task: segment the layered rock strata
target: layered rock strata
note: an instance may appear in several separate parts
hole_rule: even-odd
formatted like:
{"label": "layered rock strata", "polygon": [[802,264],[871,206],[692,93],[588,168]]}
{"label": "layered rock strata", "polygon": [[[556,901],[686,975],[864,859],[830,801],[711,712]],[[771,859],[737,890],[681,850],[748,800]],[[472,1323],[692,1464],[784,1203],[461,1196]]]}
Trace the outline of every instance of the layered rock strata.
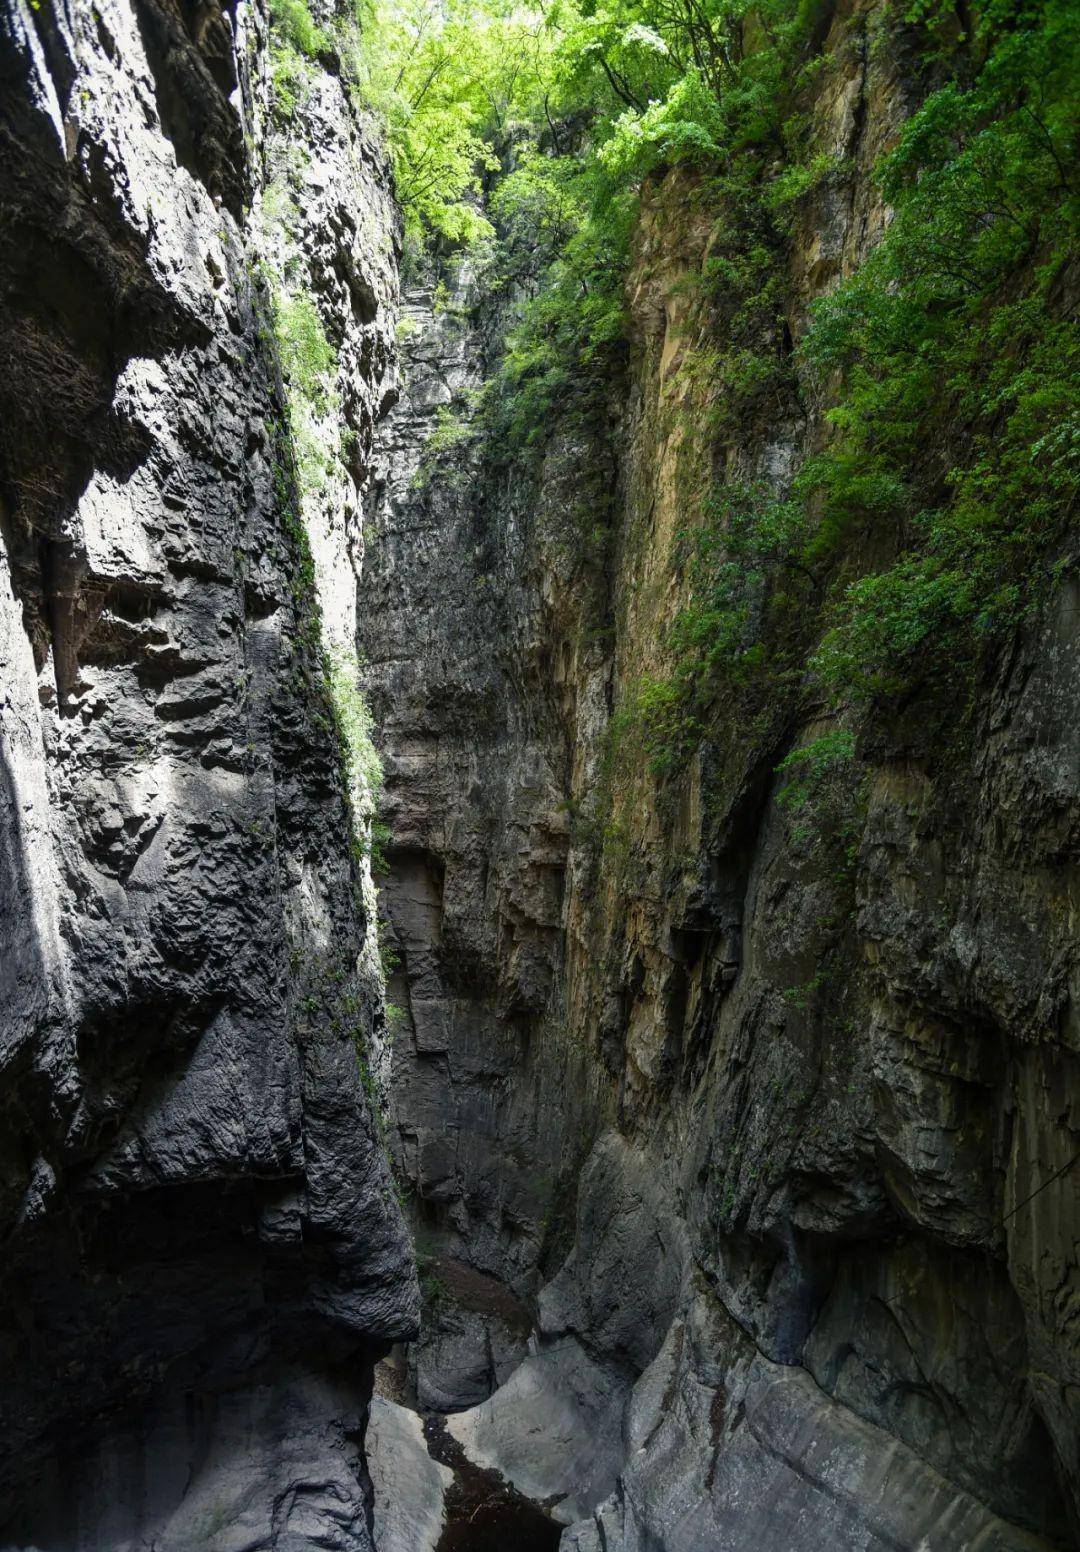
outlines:
{"label": "layered rock strata", "polygon": [[[1076,1334],[1078,1129],[1071,878],[1080,790],[1074,738],[1075,604],[1068,583],[979,685],[967,744],[949,742],[949,717],[919,707],[859,730],[860,774],[840,796],[845,836],[815,836],[783,800],[777,765],[831,724],[779,700],[751,725],[734,713],[680,777],[665,781],[628,754],[605,768],[606,727],[643,678],[664,673],[665,626],[681,603],[677,546],[693,511],[684,477],[687,425],[703,418],[698,360],[711,343],[691,300],[714,220],[691,177],[673,171],[646,188],[628,287],[632,360],[592,428],[555,429],[539,473],[525,473],[483,442],[468,392],[490,369],[497,323],[466,274],[410,299],[405,393],[378,446],[361,630],[387,770],[388,911],[397,948],[394,1119],[424,1279],[427,1327],[410,1372],[417,1404],[453,1411],[446,1427],[476,1463],[499,1470],[568,1525],[563,1547],[601,1549],[1066,1547],[1074,1544],[1080,1472]],[[920,93],[901,25],[873,3],[831,10],[811,116],[817,145],[845,170],[802,200],[786,269],[790,339],[801,337],[810,301],[860,263],[887,218],[869,171]],[[824,405],[807,385],[768,412],[729,455],[732,473],[784,491],[824,433]]]}

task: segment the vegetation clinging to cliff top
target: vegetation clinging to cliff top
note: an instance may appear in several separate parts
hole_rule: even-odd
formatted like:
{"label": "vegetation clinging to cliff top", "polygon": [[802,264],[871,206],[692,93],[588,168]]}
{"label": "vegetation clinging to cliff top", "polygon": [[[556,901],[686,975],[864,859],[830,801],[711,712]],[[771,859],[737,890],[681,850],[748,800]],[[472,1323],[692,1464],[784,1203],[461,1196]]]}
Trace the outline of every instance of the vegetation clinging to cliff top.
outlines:
{"label": "vegetation clinging to cliff top", "polygon": [[[555,423],[599,416],[625,336],[623,281],[641,181],[676,162],[692,162],[715,224],[702,274],[696,370],[711,381],[706,433],[718,468],[727,449],[751,446],[766,419],[810,389],[833,397],[829,442],[782,486],[719,483],[687,525],[696,530],[685,573],[686,601],[668,637],[670,675],[639,697],[645,740],[659,768],[672,769],[708,731],[711,706],[725,685],[811,675],[836,702],[875,698],[976,661],[984,645],[1018,623],[1054,563],[1075,513],[1080,457],[1076,301],[1079,20],[1071,0],[991,0],[965,40],[950,9],[927,0],[883,6],[874,25],[931,66],[938,82],[877,171],[895,217],[869,261],[820,305],[795,358],[786,339],[787,257],[794,212],[824,182],[842,184],[851,172],[817,145],[807,109],[821,56],[824,9],[810,0],[639,0],[559,0],[531,9],[491,0],[406,0],[397,6],[362,0],[346,46],[358,92],[384,119],[412,241],[472,243],[486,268],[487,286],[505,291],[512,319],[487,409],[499,449],[542,449]],[[302,0],[275,0],[293,54],[322,45],[295,13]]]}
{"label": "vegetation clinging to cliff top", "polygon": [[926,670],[928,652],[945,666],[978,647],[979,640],[1022,621],[1073,518],[1080,484],[1080,342],[1076,314],[1080,192],[1076,174],[1080,134],[1080,15],[1069,0],[1016,4],[999,0],[983,9],[976,41],[985,58],[970,84],[953,80],[929,97],[878,169],[882,191],[897,213],[884,239],[851,280],[819,305],[805,354],[822,375],[842,371],[844,388],[830,417],[837,435],[829,450],[802,472],[802,487],[824,497],[822,524],[809,543],[815,559],[860,525],[887,526],[896,536],[896,562],[848,585],[831,606],[831,628],[813,662],[825,684],[867,695],[896,691]]}
{"label": "vegetation clinging to cliff top", "polygon": [[[805,521],[789,522],[782,571],[810,570],[826,595],[825,636],[812,667],[827,687],[864,696],[894,690],[926,667],[928,648],[946,665],[1019,616],[1053,537],[1072,511],[1077,479],[1078,350],[1068,268],[1076,243],[1077,13],[1067,0],[1000,0],[983,8],[972,40],[950,39],[941,7],[918,5],[892,15],[926,56],[949,50],[957,75],[928,97],[878,171],[896,218],[870,261],[819,308],[802,351],[806,371],[843,374],[829,447],[800,473],[793,494]],[[424,142],[402,141],[403,192],[408,205],[448,140],[462,135],[423,109],[430,80],[440,80],[441,106],[467,104],[476,178],[498,169],[488,206],[501,232],[492,278],[509,277],[524,293],[492,399],[499,428],[517,445],[545,439],[555,404],[567,410],[604,371],[622,335],[622,274],[637,187],[656,167],[690,159],[701,170],[719,217],[706,276],[714,311],[717,442],[734,441],[746,429],[737,407],[765,403],[785,362],[778,347],[785,235],[792,205],[839,169],[813,145],[799,92],[820,65],[811,42],[818,7],[781,0],[759,5],[630,0],[603,7],[563,0],[534,13],[466,0],[435,21],[426,0],[412,13],[395,12],[397,79],[420,81]],[[725,552],[705,593],[735,585],[734,611],[692,605],[672,635],[681,677],[700,702],[746,597],[746,578],[732,579],[748,552],[773,547],[752,534],[774,526],[775,491],[747,521],[715,530]],[[842,539],[877,524],[896,559],[866,577],[828,582]]]}

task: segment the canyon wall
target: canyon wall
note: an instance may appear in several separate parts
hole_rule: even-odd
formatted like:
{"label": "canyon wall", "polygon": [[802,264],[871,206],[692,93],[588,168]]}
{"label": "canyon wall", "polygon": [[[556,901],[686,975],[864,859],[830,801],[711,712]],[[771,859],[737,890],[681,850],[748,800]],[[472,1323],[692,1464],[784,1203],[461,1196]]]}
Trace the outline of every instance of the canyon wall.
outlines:
{"label": "canyon wall", "polygon": [[[2,1186],[0,1544],[44,1548],[369,1546],[370,1494],[361,1441],[375,1358],[415,1328],[417,1295],[411,1252],[368,1093],[383,1020],[365,865],[351,838],[348,786],[322,654],[325,642],[351,636],[363,458],[391,388],[398,227],[382,153],[355,113],[332,61],[316,70],[289,126],[272,123],[267,104],[268,21],[262,5],[9,0],[0,39],[0,273],[4,370],[0,379],[0,697]],[[304,189],[303,284],[333,349],[334,436],[348,427],[348,459],[327,444],[320,495],[300,488],[276,350],[274,281],[288,254],[264,203],[284,159]]]}
{"label": "canyon wall", "polygon": [[[629,276],[630,362],[589,425],[554,420],[542,460],[531,468],[488,442],[473,390],[493,369],[505,320],[466,265],[407,297],[403,397],[377,437],[360,630],[386,774],[386,925],[394,946],[393,1145],[407,1186],[425,1297],[424,1334],[407,1363],[415,1403],[451,1411],[449,1435],[564,1522],[564,1549],[1067,1547],[1074,1544],[1080,1471],[1076,1333],[1078,1116],[1071,886],[1080,783],[1073,715],[1078,654],[1071,583],[981,677],[963,730],[948,697],[857,714],[857,763],[803,811],[776,767],[832,725],[828,710],[778,691],[751,716],[736,696],[682,773],[661,773],[613,731],[637,684],[665,670],[666,628],[687,596],[679,554],[698,502],[711,324],[693,302],[717,218],[694,177],[674,169],[646,187]],[[789,348],[805,330],[809,303],[861,263],[888,218],[869,171],[925,89],[902,22],[879,4],[839,4],[829,15],[810,112],[815,145],[841,169],[800,200],[784,278]],[[825,403],[808,379],[763,409],[725,453],[727,471],[785,493],[800,462],[826,438]]]}
{"label": "canyon wall", "polygon": [[[753,709],[734,695],[684,768],[660,770],[634,740],[634,689],[668,670],[669,630],[691,586],[681,558],[714,465],[779,493],[827,435],[827,397],[799,374],[720,447],[708,430],[717,320],[694,301],[716,244],[717,208],[687,170],[660,171],[644,188],[626,289],[630,349],[587,419],[554,410],[540,456],[493,443],[480,405],[515,310],[475,258],[443,257],[398,296],[401,237],[384,154],[353,99],[329,8],[316,6],[317,46],[283,55],[256,0],[5,0],[0,45],[0,656],[0,1200],[7,1256],[0,1270],[0,1546],[43,1549],[330,1548],[422,1552],[440,1542],[448,1493],[459,1547],[497,1474],[553,1517],[565,1552],[1066,1548],[1075,1544],[1080,1477],[1074,864],[1080,798],[1075,587],[1067,580],[981,675],[963,719],[945,697],[853,714],[856,760],[804,801],[779,766],[833,724],[830,710],[783,685]],[[904,23],[877,0],[843,0],[824,14],[808,121],[833,170],[799,200],[784,271],[787,352],[803,337],[809,304],[862,262],[889,218],[869,172],[927,86]],[[356,695],[357,651],[386,773],[375,848],[366,713]],[[369,1453],[364,1430],[374,1383],[428,1415],[426,1427],[380,1398]]]}

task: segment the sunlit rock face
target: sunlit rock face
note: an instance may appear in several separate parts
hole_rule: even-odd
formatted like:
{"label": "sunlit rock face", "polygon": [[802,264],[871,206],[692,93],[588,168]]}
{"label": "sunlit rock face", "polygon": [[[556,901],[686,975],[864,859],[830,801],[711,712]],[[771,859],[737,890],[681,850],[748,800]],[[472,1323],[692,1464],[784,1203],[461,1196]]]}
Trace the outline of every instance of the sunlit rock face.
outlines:
{"label": "sunlit rock face", "polygon": [[[777,765],[822,725],[732,714],[677,782],[613,752],[612,713],[663,667],[666,630],[678,608],[686,494],[680,454],[711,344],[691,306],[711,236],[693,175],[676,169],[646,183],[626,293],[630,348],[586,420],[554,421],[532,466],[487,443],[476,403],[514,308],[460,255],[407,282],[394,369],[400,236],[385,160],[332,55],[314,62],[287,122],[267,110],[268,22],[261,2],[5,0],[0,60],[0,774],[0,1546],[61,1552],[187,1551],[520,1552],[1038,1552],[1075,1543],[1080,1429],[1076,1312],[1080,1109],[1071,886],[1079,809],[1077,598],[1065,587],[977,688],[963,750],[950,743],[947,715],[914,705],[859,735],[866,753],[841,852],[809,833],[780,793]],[[815,297],[860,264],[888,218],[870,171],[920,92],[885,6],[842,2],[823,15],[813,134],[841,170],[799,204],[785,282],[792,344]],[[385,766],[382,902],[389,1017],[379,987],[371,881],[352,826],[321,648],[360,653]],[[303,453],[318,475],[296,489],[269,292],[310,304],[333,365]],[[732,455],[736,475],[779,491],[826,433],[824,406],[807,386],[762,410]],[[366,1091],[387,1066],[393,1182]],[[398,1197],[414,1232],[425,1303],[417,1341],[418,1285]]]}
{"label": "sunlit rock face", "polygon": [[[550,1508],[573,1552],[1068,1547],[1075,1541],[1080,1429],[1076,1331],[1078,1094],[1071,876],[1080,800],[1073,699],[1079,663],[1073,597],[1064,592],[978,686],[970,741],[958,757],[947,712],[912,705],[865,733],[866,764],[842,854],[799,828],[775,768],[827,724],[739,717],[666,789],[649,769],[605,758],[611,715],[644,679],[663,674],[665,631],[680,603],[677,557],[685,522],[680,426],[701,410],[693,364],[710,346],[692,315],[693,282],[707,258],[710,225],[689,174],[674,170],[645,187],[628,286],[630,360],[592,424],[554,425],[543,459],[530,472],[485,442],[470,390],[490,371],[505,318],[467,269],[452,266],[407,296],[402,398],[376,437],[360,629],[387,774],[385,903],[396,953],[393,1146],[408,1187],[425,1297],[424,1335],[404,1366],[414,1403],[450,1412],[445,1429],[471,1460]],[[880,6],[842,4],[830,13],[812,118],[819,143],[847,169],[800,205],[788,269],[789,335],[797,342],[813,299],[860,264],[888,218],[870,170],[919,96],[903,41]],[[778,490],[828,431],[810,389],[765,411],[733,455],[737,475]]]}
{"label": "sunlit rock face", "polygon": [[[0,458],[0,848],[0,1203],[5,1251],[0,1274],[0,1544],[46,1548],[371,1546],[362,1438],[374,1357],[416,1324],[413,1263],[356,1059],[378,1015],[378,982],[357,960],[369,934],[317,649],[274,433],[283,415],[254,233],[269,135],[265,109],[266,20],[261,7],[126,0],[34,6],[12,0],[0,42]],[[397,230],[381,155],[351,116],[341,87],[320,105],[325,283],[315,296],[339,348],[359,458],[389,387]],[[323,521],[343,531],[349,520],[343,480]]]}

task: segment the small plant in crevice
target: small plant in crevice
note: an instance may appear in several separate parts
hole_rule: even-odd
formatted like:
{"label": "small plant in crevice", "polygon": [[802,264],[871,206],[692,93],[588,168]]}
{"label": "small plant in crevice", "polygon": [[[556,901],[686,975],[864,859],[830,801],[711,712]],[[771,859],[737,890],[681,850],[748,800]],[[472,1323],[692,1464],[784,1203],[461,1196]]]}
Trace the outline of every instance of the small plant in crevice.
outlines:
{"label": "small plant in crevice", "polygon": [[379,953],[381,982],[385,986],[403,963],[401,956],[387,939],[388,925],[386,919],[380,916],[379,924],[380,932],[380,944]]}
{"label": "small plant in crevice", "polygon": [[380,1097],[377,1083],[368,1061],[366,1042],[358,1038],[356,1044],[357,1060],[361,1084],[364,1091],[372,1105],[374,1112],[378,1115]]}
{"label": "small plant in crevice", "polygon": [[429,1272],[421,1278],[420,1287],[423,1304],[430,1306],[436,1306],[446,1298],[446,1285],[442,1277],[436,1272]]}
{"label": "small plant in crevice", "polygon": [[315,303],[308,294],[284,292],[275,299],[275,323],[282,368],[291,394],[297,395],[310,406],[316,414],[324,414],[331,406],[330,383],[337,367],[336,355],[327,338]]}
{"label": "small plant in crevice", "polygon": [[308,503],[322,495],[338,458],[342,457],[343,429],[337,419],[338,402],[333,383],[338,367],[337,355],[327,338],[315,303],[310,294],[276,285],[273,298],[274,329],[288,402],[290,429],[303,502]]}
{"label": "small plant in crevice", "polygon": [[832,811],[841,808],[847,809],[856,795],[858,784],[855,768],[855,739],[851,730],[836,726],[807,743],[793,750],[776,766],[776,774],[784,779],[775,800],[792,817],[795,840],[804,840],[821,833],[821,810],[827,807]]}
{"label": "small plant in crevice", "polygon": [[359,683],[360,671],[359,657],[355,649],[336,646],[327,650],[326,657],[328,686],[343,754],[343,767],[347,787],[355,794],[364,812],[369,816],[374,810],[383,784],[383,765],[372,738],[373,726],[371,712]]}
{"label": "small plant in crevice", "polygon": [[437,408],[434,425],[425,438],[420,461],[412,477],[411,488],[418,493],[430,485],[438,471],[444,485],[448,482],[460,487],[465,473],[454,460],[453,455],[473,442],[478,432],[474,415],[475,395],[469,395],[450,404],[441,405]]}
{"label": "small plant in crevice", "polygon": [[295,942],[290,957],[290,967],[294,981],[294,1012],[300,1033],[305,1034],[315,1025],[352,1044],[355,1052],[362,1086],[370,1099],[377,1100],[377,1085],[370,1064],[370,1052],[367,1030],[368,1006],[362,976],[355,953],[346,948],[302,946]]}
{"label": "small plant in crevice", "polygon": [[783,992],[783,1000],[787,1006],[800,1013],[807,1013],[820,991],[828,984],[829,972],[824,968],[819,968],[808,980],[797,985],[786,987]]}
{"label": "small plant in crevice", "polygon": [[[369,852],[371,873],[377,878],[385,876],[389,871],[389,864],[386,849],[392,838],[392,832],[389,826],[380,818],[376,809],[371,818],[369,826]],[[378,801],[378,790],[373,793],[376,804]]]}
{"label": "small plant in crevice", "polygon": [[288,125],[309,92],[314,64],[320,54],[330,49],[332,41],[330,34],[316,23],[305,0],[270,0],[271,38],[270,60],[272,112],[281,123]]}

